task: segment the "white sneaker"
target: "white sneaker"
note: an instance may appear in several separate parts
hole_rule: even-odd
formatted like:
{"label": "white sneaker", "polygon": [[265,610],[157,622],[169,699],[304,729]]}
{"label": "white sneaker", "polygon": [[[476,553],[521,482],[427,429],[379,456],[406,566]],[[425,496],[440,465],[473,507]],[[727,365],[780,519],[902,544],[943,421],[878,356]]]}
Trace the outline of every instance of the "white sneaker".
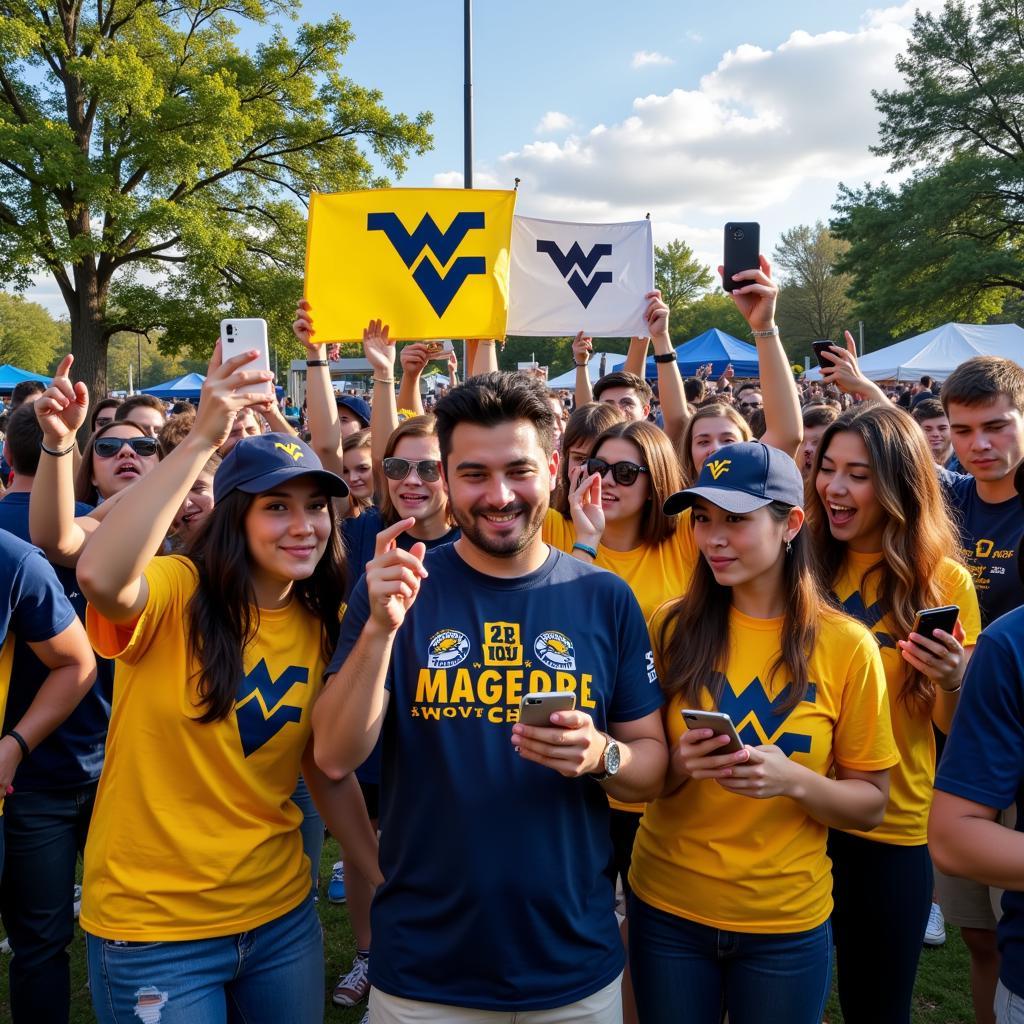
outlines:
{"label": "white sneaker", "polygon": [[361,1019],[360,1024],[369,1024],[370,1016],[370,1012],[368,1007]]}
{"label": "white sneaker", "polygon": [[933,902],[931,906],[928,923],[923,941],[925,946],[934,947],[942,946],[946,942],[945,922],[940,906]]}
{"label": "white sneaker", "polygon": [[349,1007],[357,1005],[368,997],[370,988],[370,983],[368,975],[369,958],[357,955],[353,960],[351,968],[348,972],[341,975],[333,991],[332,1001],[335,1005]]}
{"label": "white sneaker", "polygon": [[75,884],[73,888],[73,913],[75,920],[79,917],[81,905],[82,888],[81,885]]}

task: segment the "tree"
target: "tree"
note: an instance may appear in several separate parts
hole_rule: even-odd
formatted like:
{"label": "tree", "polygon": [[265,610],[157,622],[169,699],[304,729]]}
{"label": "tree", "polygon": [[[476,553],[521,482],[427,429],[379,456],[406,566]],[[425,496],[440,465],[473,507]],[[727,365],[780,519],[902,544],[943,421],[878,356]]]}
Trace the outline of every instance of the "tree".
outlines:
{"label": "tree", "polygon": [[69,311],[76,368],[96,396],[105,392],[108,339],[117,332],[163,328],[166,348],[209,352],[221,312],[265,316],[280,335],[300,289],[305,233],[303,204],[312,190],[333,191],[386,185],[363,145],[387,171],[402,175],[408,154],[429,149],[431,114],[390,114],[380,94],[342,76],[340,62],[353,38],[349,23],[337,16],[320,25],[302,24],[291,41],[277,28],[249,53],[233,42],[239,20],[262,24],[293,9],[285,0],[110,0],[27,3],[0,0],[0,278],[22,287],[40,270],[54,276]]}
{"label": "tree", "polygon": [[26,301],[22,297],[0,292],[0,364],[11,364],[36,373],[45,373],[60,345],[61,339],[60,326],[41,305]]}
{"label": "tree", "polygon": [[984,319],[1000,309],[1011,294],[1024,290],[1024,131],[1021,115],[1024,102],[1024,10],[1018,0],[983,0],[975,7],[949,0],[940,14],[916,14],[907,52],[896,60],[906,88],[873,94],[881,116],[880,141],[874,152],[890,157],[893,171],[913,171],[898,188],[866,185],[859,190],[841,186],[831,229],[851,246],[837,268],[852,275],[858,312],[897,333],[930,327],[947,319]]}
{"label": "tree", "polygon": [[719,289],[704,295],[689,304],[674,318],[670,318],[670,327],[673,344],[677,345],[693,338],[712,328],[716,328],[737,338],[746,339],[749,334],[749,327],[736,307],[731,297]]}
{"label": "tree", "polygon": [[786,339],[798,345],[820,339],[838,339],[850,316],[852,303],[848,297],[849,275],[835,273],[835,263],[849,246],[830,233],[824,224],[819,221],[814,226],[800,225],[783,232],[773,254],[774,261],[781,272],[780,278],[781,288],[779,302],[780,326]]}
{"label": "tree", "polygon": [[655,281],[670,312],[670,323],[691,303],[712,286],[714,279],[709,269],[695,258],[692,249],[684,242],[676,238],[664,247],[655,246]]}

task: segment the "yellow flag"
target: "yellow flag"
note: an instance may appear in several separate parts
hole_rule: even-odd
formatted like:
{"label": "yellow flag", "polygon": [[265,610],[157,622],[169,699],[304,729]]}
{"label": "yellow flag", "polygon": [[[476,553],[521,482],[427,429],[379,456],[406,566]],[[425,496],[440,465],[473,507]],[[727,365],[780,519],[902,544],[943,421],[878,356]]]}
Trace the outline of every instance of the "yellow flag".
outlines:
{"label": "yellow flag", "polygon": [[319,342],[359,340],[370,319],[381,319],[391,327],[391,336],[402,339],[504,337],[508,306],[509,254],[515,195],[512,191],[432,189],[387,189],[334,194],[312,194],[308,219],[305,289]]}

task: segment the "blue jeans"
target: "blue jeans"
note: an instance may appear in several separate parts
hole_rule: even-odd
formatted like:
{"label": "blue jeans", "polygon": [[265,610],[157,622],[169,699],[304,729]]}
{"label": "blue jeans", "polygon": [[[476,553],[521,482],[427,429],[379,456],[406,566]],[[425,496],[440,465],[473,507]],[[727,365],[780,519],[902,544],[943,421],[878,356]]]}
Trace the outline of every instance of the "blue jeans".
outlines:
{"label": "blue jeans", "polygon": [[77,859],[85,844],[96,792],[96,783],[78,789],[16,792],[5,800],[3,818],[7,848],[0,895],[0,912],[14,953],[9,966],[11,1014],[15,1024],[45,1021],[57,1024],[68,1021],[70,1009],[70,968],[68,950],[74,935],[73,889]]}
{"label": "blue jeans", "polygon": [[303,777],[300,774],[296,789],[292,796],[292,800],[302,812],[303,818],[300,829],[304,852],[310,860],[313,892],[316,894],[318,887],[320,860],[324,839],[324,825]]}
{"label": "blue jeans", "polygon": [[178,1024],[320,1024],[323,1019],[324,993],[324,966],[321,927],[310,896],[294,910],[249,932],[208,939],[168,942],[118,942],[87,935],[88,966],[93,1005],[99,1024]]}
{"label": "blue jeans", "polygon": [[660,910],[631,895],[628,908],[630,969],[641,1024],[720,1024],[724,1012],[728,1012],[730,1024],[820,1024],[831,982],[831,934],[829,922],[809,931],[787,934],[758,934],[721,931]]}

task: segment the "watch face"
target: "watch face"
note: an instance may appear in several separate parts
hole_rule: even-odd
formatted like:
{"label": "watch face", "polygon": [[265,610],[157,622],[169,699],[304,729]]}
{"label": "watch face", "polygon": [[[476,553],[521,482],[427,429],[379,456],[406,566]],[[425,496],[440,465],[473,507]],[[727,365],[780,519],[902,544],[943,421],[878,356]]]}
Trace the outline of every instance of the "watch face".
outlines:
{"label": "watch face", "polygon": [[620,751],[617,743],[613,741],[609,741],[605,753],[605,770],[609,775],[613,775],[619,770],[620,764]]}

